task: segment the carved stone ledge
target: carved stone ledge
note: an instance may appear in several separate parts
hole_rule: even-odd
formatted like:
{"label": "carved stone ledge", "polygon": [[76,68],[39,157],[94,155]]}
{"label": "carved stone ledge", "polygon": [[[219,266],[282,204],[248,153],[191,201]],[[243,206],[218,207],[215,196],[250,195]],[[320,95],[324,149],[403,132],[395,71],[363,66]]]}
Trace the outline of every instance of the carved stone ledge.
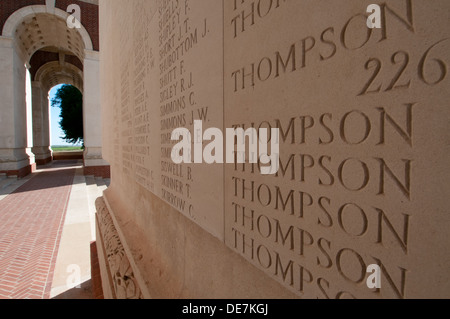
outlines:
{"label": "carved stone ledge", "polygon": [[[117,299],[143,299],[143,295],[133,272],[131,265],[109,211],[102,197],[96,200],[97,221],[98,229],[100,238],[97,238],[97,243],[102,245],[103,256],[99,256],[99,258],[105,258],[104,263],[106,266],[110,283],[112,287],[113,297]],[[104,281],[106,278],[102,278]]]}

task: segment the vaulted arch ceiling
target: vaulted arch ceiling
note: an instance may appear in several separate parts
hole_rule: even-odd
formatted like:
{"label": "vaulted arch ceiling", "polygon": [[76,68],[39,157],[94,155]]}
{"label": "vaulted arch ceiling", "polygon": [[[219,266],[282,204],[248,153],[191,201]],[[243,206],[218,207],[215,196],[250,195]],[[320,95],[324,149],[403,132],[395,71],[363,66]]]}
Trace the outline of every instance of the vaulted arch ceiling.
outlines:
{"label": "vaulted arch ceiling", "polygon": [[48,91],[53,87],[59,84],[69,84],[74,86],[80,90],[80,92],[83,92],[83,75],[81,70],[75,66],[69,63],[65,63],[60,61],[54,61],[45,64],[37,71],[35,77],[35,81],[39,81],[42,85],[45,90]]}
{"label": "vaulted arch ceiling", "polygon": [[73,85],[83,92],[83,63],[85,56],[85,50],[93,50],[93,43],[91,37],[83,25],[79,28],[70,28],[67,23],[68,13],[55,7],[55,3],[51,5],[32,5],[20,8],[8,17],[2,29],[2,35],[13,38],[17,51],[24,61],[29,64],[33,80],[41,82],[44,88],[48,90],[56,85],[64,83]]}
{"label": "vaulted arch ceiling", "polygon": [[53,15],[44,13],[27,16],[21,23],[19,23],[14,33],[17,45],[20,51],[25,55],[28,61],[34,53],[42,48],[49,47],[55,48],[62,52],[76,55],[83,62],[85,45],[81,36],[77,29],[69,29],[65,20]]}
{"label": "vaulted arch ceiling", "polygon": [[[70,15],[67,12],[55,7],[54,6],[38,5],[33,5],[22,7],[11,14],[3,25],[0,35],[14,39],[20,55],[27,63],[35,52],[45,47],[53,47],[63,52],[75,55],[83,62],[85,50],[94,50],[93,41],[90,34],[82,23],[79,28],[69,28],[67,21]],[[95,36],[95,23],[87,22],[92,34]],[[95,38],[96,44],[99,40]],[[93,13],[97,12],[94,8]],[[90,1],[82,1],[90,3]]]}

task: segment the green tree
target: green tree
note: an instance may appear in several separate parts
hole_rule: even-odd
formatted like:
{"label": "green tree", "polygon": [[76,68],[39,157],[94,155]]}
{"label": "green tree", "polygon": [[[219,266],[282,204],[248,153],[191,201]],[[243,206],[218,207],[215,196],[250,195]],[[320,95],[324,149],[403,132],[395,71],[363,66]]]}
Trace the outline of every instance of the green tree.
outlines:
{"label": "green tree", "polygon": [[76,87],[69,85],[62,85],[57,91],[55,96],[51,102],[53,107],[59,107],[61,110],[60,120],[59,124],[65,135],[63,139],[72,144],[83,142],[84,137],[83,134],[83,113],[82,108],[83,100],[81,92]]}

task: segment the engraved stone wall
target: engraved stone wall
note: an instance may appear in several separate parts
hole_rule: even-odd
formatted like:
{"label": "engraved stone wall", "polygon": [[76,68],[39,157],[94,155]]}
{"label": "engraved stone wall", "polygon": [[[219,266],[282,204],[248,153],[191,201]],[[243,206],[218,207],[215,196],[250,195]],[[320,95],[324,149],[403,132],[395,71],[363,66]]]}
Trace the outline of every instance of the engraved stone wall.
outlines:
{"label": "engraved stone wall", "polygon": [[[214,257],[202,257],[197,261],[194,254],[177,241],[195,241],[196,235],[186,235],[186,225],[195,224],[242,258],[242,263],[249,263],[264,274],[263,282],[276,282],[298,298],[412,298],[450,295],[448,240],[448,189],[449,93],[450,34],[448,27],[449,2],[444,0],[430,2],[409,0],[378,1],[381,11],[381,29],[367,28],[367,8],[371,1],[330,1],[246,0],[212,1],[166,0],[151,2],[137,1],[100,2],[104,30],[115,34],[105,38],[104,65],[102,70],[104,93],[102,101],[107,122],[105,148],[112,172],[112,186],[107,195],[121,203],[125,220],[134,224],[146,238],[138,247],[149,245],[160,263],[184,262],[201,276],[203,259],[220,269],[237,267],[234,261],[213,262]],[[169,138],[175,128],[186,127],[193,133],[193,120],[202,120],[203,128],[278,128],[280,132],[280,166],[277,175],[261,175],[260,164],[173,164],[170,155],[174,142]],[[382,287],[371,289],[366,286],[368,265],[379,265]],[[219,274],[210,278],[231,285],[231,279]],[[174,210],[189,220],[185,222],[171,215]],[[162,241],[177,242],[169,251]],[[238,285],[222,289],[249,291]],[[182,275],[174,271],[172,275],[183,283]],[[185,285],[201,296],[196,286]],[[202,243],[206,251],[213,243]],[[200,291],[208,291],[207,286],[201,286]]]}
{"label": "engraved stone wall", "polygon": [[[193,121],[199,119],[203,121],[205,129],[209,127],[223,127],[222,64],[217,62],[222,60],[222,25],[216,23],[210,27],[210,21],[221,21],[221,7],[212,2],[205,3],[196,1],[181,2],[177,1],[160,1],[157,5],[143,1],[136,1],[133,5],[123,7],[122,15],[117,18],[117,38],[121,40],[117,47],[118,63],[117,93],[120,93],[114,101],[112,120],[115,124],[115,149],[111,151],[111,160],[122,168],[118,178],[131,179],[149,191],[157,195],[188,217],[203,226],[219,238],[223,238],[223,193],[222,189],[223,171],[220,166],[176,165],[171,161],[171,151],[175,144],[170,138],[173,130],[179,127],[186,127],[193,131]],[[198,61],[197,56],[207,50],[212,58]]]}

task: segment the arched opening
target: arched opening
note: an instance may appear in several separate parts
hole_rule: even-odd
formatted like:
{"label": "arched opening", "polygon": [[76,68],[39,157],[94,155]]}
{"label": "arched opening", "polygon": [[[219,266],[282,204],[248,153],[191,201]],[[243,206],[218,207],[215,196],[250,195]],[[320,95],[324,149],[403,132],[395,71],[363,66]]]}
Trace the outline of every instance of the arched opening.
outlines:
{"label": "arched opening", "polygon": [[8,18],[3,27],[2,36],[14,39],[24,61],[28,61],[35,52],[45,47],[55,47],[59,49],[75,53],[81,61],[85,56],[85,50],[93,50],[92,41],[85,27],[81,24],[80,28],[70,28],[67,24],[67,20],[70,15],[68,13],[57,8],[51,8],[41,5],[32,5],[20,9],[15,12]]}
{"label": "arched opening", "polygon": [[[58,103],[55,106],[53,102],[62,93],[67,92],[67,87],[70,94],[78,94],[82,96],[81,91],[75,86],[68,84],[58,84],[49,91],[49,97],[50,105],[49,109],[50,115],[50,143],[53,156],[53,160],[83,160],[83,132],[82,109],[78,108],[82,105],[82,98],[80,99],[76,96],[62,96],[66,100],[63,106]],[[69,106],[70,110],[67,110],[67,104],[69,104],[72,103],[73,107]],[[80,140],[75,141],[79,136]],[[63,113],[62,107],[65,109]],[[70,116],[66,114],[70,112]]]}
{"label": "arched opening", "polygon": [[[51,104],[52,96],[49,94],[52,88],[61,84],[66,84],[74,86],[81,92],[83,92],[83,75],[81,62],[77,61],[76,57],[62,52],[57,53],[48,48],[46,49],[37,51],[32,57],[30,61],[32,65],[31,69],[31,75],[33,79],[33,93],[35,97],[33,104],[33,146],[32,151],[35,156],[37,165],[43,165],[48,163],[54,158],[51,147],[54,145],[51,140],[51,133],[49,116],[52,112]],[[51,58],[58,59],[44,64],[38,68],[38,66]],[[67,62],[72,60],[74,64]],[[81,158],[78,154],[76,158]],[[46,56],[46,59],[41,58]]]}
{"label": "arched opening", "polygon": [[109,165],[102,158],[101,128],[98,124],[101,120],[101,111],[99,101],[99,54],[94,49],[92,39],[82,23],[78,29],[68,25],[69,13],[55,7],[55,1],[47,1],[47,5],[34,5],[21,8],[9,16],[2,29],[0,55],[4,57],[4,61],[0,61],[0,71],[3,65],[11,68],[6,70],[9,78],[4,81],[9,85],[3,87],[5,92],[10,88],[10,101],[5,101],[1,109],[8,108],[11,113],[10,120],[14,125],[0,132],[0,173],[4,172],[21,177],[31,172],[37,164],[45,164],[52,160],[49,112],[49,92],[52,87],[62,83],[73,85],[83,93],[84,114],[85,140],[84,163],[86,173],[93,171],[97,172],[99,167],[105,168],[105,178],[109,173]]}

